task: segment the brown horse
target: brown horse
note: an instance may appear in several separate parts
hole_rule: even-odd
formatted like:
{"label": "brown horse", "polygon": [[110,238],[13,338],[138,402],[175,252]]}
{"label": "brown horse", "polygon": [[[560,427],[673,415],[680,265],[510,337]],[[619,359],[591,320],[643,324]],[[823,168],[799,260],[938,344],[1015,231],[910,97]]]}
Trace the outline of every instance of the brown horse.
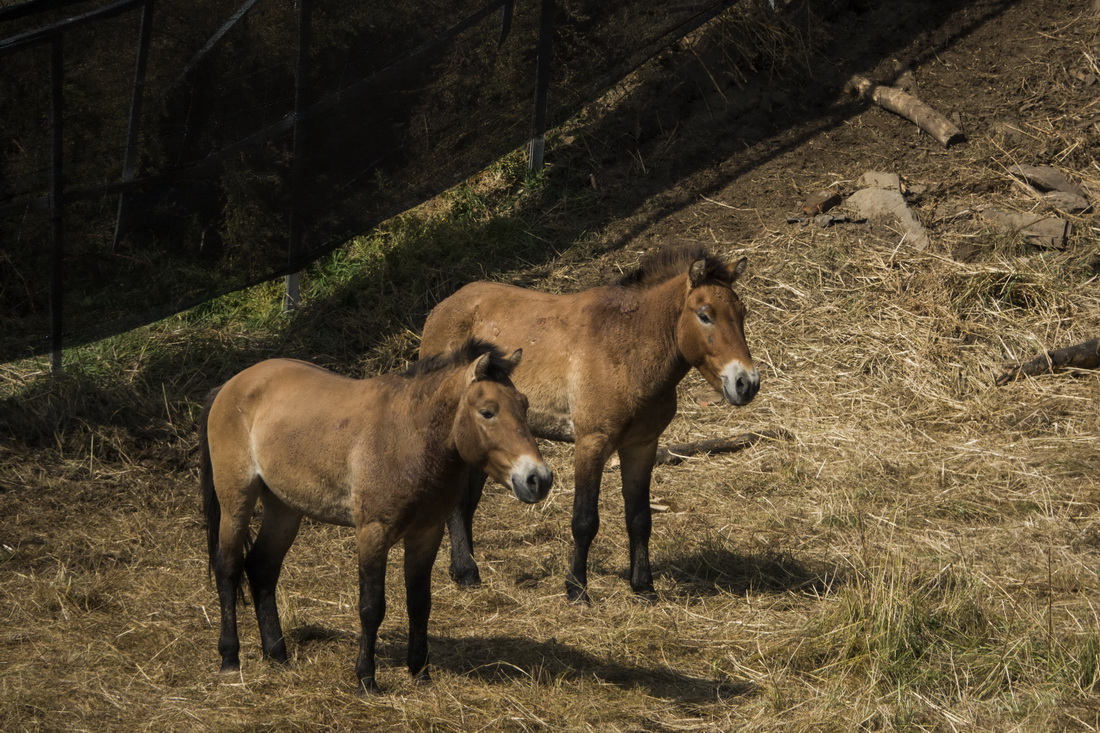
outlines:
{"label": "brown horse", "polygon": [[[417,679],[428,679],[427,623],[430,611],[430,575],[447,519],[459,500],[472,468],[506,484],[522,502],[534,503],[546,497],[553,479],[526,424],[527,401],[509,379],[521,356],[519,349],[506,359],[490,344],[472,339],[453,352],[419,362],[406,372],[362,380],[343,377],[305,362],[283,359],[267,360],[242,371],[212,393],[201,424],[201,481],[207,525],[209,560],[215,576],[221,611],[220,655],[222,672],[240,668],[236,613],[242,570],[247,573],[265,656],[285,663],[287,651],[278,615],[275,591],[284,558],[304,517],[355,528],[359,563],[359,613],[362,631],[356,671],[362,691],[377,691],[374,655],[377,633],[385,612],[384,582],[389,548],[404,540],[404,570],[409,621],[408,668]],[[258,500],[264,505],[260,531],[244,556],[250,517]]]}
{"label": "brown horse", "polygon": [[[572,522],[574,548],[565,586],[570,601],[587,601],[587,557],[599,526],[598,501],[602,472],[609,457],[618,451],[629,541],[632,590],[645,599],[655,599],[648,547],[651,530],[650,483],[658,439],[677,412],[676,386],[694,366],[730,405],[747,405],[759,390],[759,378],[744,337],[745,307],[730,287],[747,266],[745,257],[731,266],[701,247],[665,248],[617,284],[557,296],[497,283],[478,282],[467,285],[434,307],[425,324],[420,351],[422,356],[443,351],[471,336],[493,340],[507,348],[524,348],[525,357],[513,380],[530,398],[529,424],[536,437],[575,443],[575,492]],[[473,474],[466,495],[448,522],[451,538],[451,576],[462,585],[477,585],[481,578],[472,554],[472,517],[480,498],[485,477]]]}

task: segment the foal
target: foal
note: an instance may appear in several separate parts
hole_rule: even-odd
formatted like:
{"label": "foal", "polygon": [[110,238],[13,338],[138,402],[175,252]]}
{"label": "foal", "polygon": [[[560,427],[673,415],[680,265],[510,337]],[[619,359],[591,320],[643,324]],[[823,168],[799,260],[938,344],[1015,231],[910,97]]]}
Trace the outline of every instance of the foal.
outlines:
{"label": "foal", "polygon": [[[575,443],[575,487],[572,523],[574,547],[565,585],[570,601],[587,601],[587,564],[589,549],[599,527],[598,500],[603,469],[613,452],[619,454],[630,554],[632,591],[649,600],[655,599],[648,547],[651,532],[650,485],[658,439],[676,414],[676,387],[693,366],[730,405],[744,405],[754,399],[760,384],[744,335],[745,308],[731,286],[747,267],[744,257],[731,266],[699,245],[663,250],[617,284],[560,296],[486,281],[469,284],[438,304],[425,322],[420,353],[426,355],[443,351],[470,337],[487,338],[508,348],[523,348],[525,357],[513,380],[531,398],[530,427],[537,437]],[[481,579],[472,555],[472,517],[481,496],[485,476],[474,475],[465,497],[448,522],[451,539],[451,576],[462,585],[477,585]]]}
{"label": "foal", "polygon": [[[359,563],[359,612],[362,630],[356,669],[361,691],[376,691],[375,650],[378,629],[385,613],[384,585],[388,552],[399,540],[404,542],[404,567],[409,628],[408,669],[417,679],[428,680],[427,624],[430,611],[430,575],[448,516],[455,507],[473,469],[486,473],[510,488],[521,502],[542,501],[553,481],[525,421],[527,401],[509,379],[523,352],[506,357],[489,343],[472,339],[453,352],[416,363],[408,372],[361,380],[344,377],[305,362],[283,359],[266,360],[241,372],[212,393],[201,423],[201,482],[207,526],[209,561],[215,576],[221,611],[220,655],[222,672],[240,669],[236,613],[242,570],[247,573],[265,656],[285,663],[287,650],[277,610],[275,590],[285,555],[295,538],[303,516],[355,528]],[[250,517],[258,500],[263,504],[263,520],[254,542],[245,554]]]}

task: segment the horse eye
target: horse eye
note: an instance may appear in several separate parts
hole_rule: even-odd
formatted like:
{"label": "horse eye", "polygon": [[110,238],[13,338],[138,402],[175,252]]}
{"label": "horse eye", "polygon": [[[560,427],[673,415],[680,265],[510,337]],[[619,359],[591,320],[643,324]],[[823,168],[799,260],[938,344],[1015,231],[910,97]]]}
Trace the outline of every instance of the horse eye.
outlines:
{"label": "horse eye", "polygon": [[491,419],[495,417],[495,413],[491,410],[486,408],[480,408],[479,411],[480,416],[485,419]]}
{"label": "horse eye", "polygon": [[704,308],[697,311],[697,316],[701,323],[707,325],[711,325],[713,322]]}

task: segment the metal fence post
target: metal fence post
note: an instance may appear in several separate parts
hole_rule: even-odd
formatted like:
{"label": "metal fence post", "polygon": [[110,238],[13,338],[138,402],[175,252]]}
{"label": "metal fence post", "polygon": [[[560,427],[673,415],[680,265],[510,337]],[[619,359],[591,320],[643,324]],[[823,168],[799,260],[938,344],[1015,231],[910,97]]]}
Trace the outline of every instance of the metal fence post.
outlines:
{"label": "metal fence post", "polygon": [[[292,138],[290,193],[291,198],[289,224],[288,264],[293,265],[301,259],[303,231],[301,196],[303,141],[304,135],[302,120],[308,82],[310,43],[310,0],[298,0],[298,21],[299,39],[297,65],[295,75],[294,120]],[[293,272],[285,277],[284,311],[297,310],[300,298],[300,272]]]}
{"label": "metal fence post", "polygon": [[[142,109],[154,7],[154,0],[147,0],[142,8],[131,105],[127,134],[127,140],[122,173],[122,181],[127,182],[133,180],[136,170],[139,132]],[[126,227],[129,214],[128,194],[122,192],[119,197],[113,248],[117,250]]]}
{"label": "metal fence post", "polygon": [[540,24],[535,77],[535,97],[533,123],[533,138],[529,141],[528,156],[528,169],[536,172],[542,169],[544,158],[544,153],[548,94],[550,83],[550,67],[553,48],[553,42],[556,8],[556,0],[541,0]]}
{"label": "metal fence post", "polygon": [[50,281],[51,371],[59,375],[62,370],[62,342],[64,289],[63,276],[63,178],[63,35],[59,33],[51,39],[51,83],[50,88],[51,110],[51,152],[52,164],[50,188],[50,214],[51,228]]}

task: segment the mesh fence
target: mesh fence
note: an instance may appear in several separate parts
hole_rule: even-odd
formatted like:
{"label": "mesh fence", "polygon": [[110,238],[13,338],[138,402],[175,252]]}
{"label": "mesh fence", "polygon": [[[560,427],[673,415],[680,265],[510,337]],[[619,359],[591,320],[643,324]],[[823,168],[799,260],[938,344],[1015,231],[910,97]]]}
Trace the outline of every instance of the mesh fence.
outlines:
{"label": "mesh fence", "polygon": [[0,8],[0,360],[6,361],[83,343],[153,321],[224,293],[294,271],[357,234],[451,187],[532,138],[542,122],[535,113],[539,78],[546,96],[545,125],[561,123],[653,54],[736,1],[658,4],[641,0],[544,0],[487,2],[306,0],[242,0],[239,6],[216,0],[124,0],[118,2],[36,0]]}

